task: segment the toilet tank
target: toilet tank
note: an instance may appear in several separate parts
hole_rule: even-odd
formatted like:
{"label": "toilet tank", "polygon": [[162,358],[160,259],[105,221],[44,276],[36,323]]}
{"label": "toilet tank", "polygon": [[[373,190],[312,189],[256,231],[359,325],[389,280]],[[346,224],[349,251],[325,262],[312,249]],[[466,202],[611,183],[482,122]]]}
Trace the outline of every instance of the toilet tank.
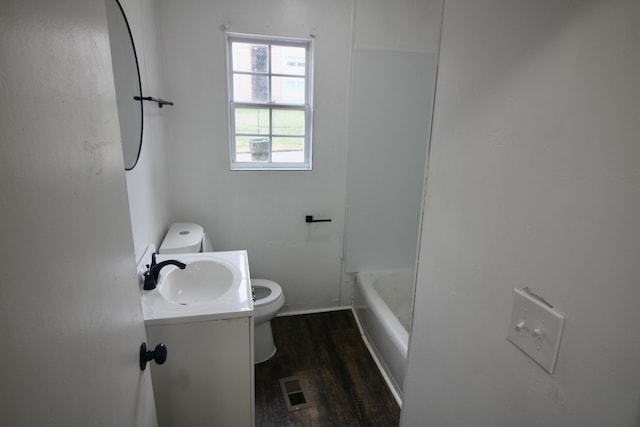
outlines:
{"label": "toilet tank", "polygon": [[189,223],[173,223],[170,227],[161,244],[158,252],[161,254],[188,253],[196,253],[201,251],[204,231],[201,225]]}

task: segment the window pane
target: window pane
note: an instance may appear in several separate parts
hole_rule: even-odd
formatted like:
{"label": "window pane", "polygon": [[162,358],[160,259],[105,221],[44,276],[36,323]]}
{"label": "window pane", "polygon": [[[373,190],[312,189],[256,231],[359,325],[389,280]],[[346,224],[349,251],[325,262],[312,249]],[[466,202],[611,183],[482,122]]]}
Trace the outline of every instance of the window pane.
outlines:
{"label": "window pane", "polygon": [[273,126],[272,131],[273,134],[299,136],[304,136],[305,132],[305,112],[297,110],[280,110],[274,109],[272,113]]}
{"label": "window pane", "polygon": [[287,74],[304,76],[306,69],[306,49],[303,47],[298,47],[280,46],[274,45],[271,52],[272,56],[272,73],[281,74]]}
{"label": "window pane", "polygon": [[269,134],[269,109],[245,108],[235,108],[235,134]]}
{"label": "window pane", "polygon": [[271,100],[276,103],[303,104],[305,103],[305,78],[287,77],[272,76],[272,93]]}
{"label": "window pane", "polygon": [[236,136],[235,141],[235,146],[236,162],[269,162],[270,141],[268,137],[252,136]]}
{"label": "window pane", "polygon": [[278,137],[273,137],[273,145],[272,162],[301,163],[305,161],[304,156],[304,138]]}
{"label": "window pane", "polygon": [[232,42],[232,51],[233,71],[265,73],[269,72],[269,49],[268,45]]}
{"label": "window pane", "polygon": [[239,74],[235,74],[233,77],[233,94],[235,102],[249,102],[264,103],[269,102],[269,97],[268,76],[249,75]]}
{"label": "window pane", "polygon": [[235,141],[235,147],[236,155],[241,154],[248,154],[249,152],[249,147],[248,140],[252,137],[246,136],[236,136]]}
{"label": "window pane", "polygon": [[313,83],[308,72],[312,69],[311,40],[275,38],[228,33],[228,40],[230,87],[231,122],[232,170],[255,170],[275,168],[311,170],[310,138],[312,121],[310,100]]}

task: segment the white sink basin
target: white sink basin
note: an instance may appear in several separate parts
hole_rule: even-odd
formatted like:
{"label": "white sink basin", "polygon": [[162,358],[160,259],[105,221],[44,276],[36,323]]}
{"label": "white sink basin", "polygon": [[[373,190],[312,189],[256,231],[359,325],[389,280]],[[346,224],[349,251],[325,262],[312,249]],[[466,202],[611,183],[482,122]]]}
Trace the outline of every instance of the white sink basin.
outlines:
{"label": "white sink basin", "polygon": [[209,259],[207,260],[197,260],[187,263],[186,269],[180,269],[174,266],[164,267],[159,278],[158,288],[161,295],[170,302],[181,305],[204,304],[214,301],[229,291],[233,286],[237,286],[240,279],[240,273],[237,267],[220,259]]}
{"label": "white sink basin", "polygon": [[151,325],[208,320],[226,319],[252,316],[253,306],[248,261],[246,251],[229,251],[227,252],[216,252],[185,254],[157,255],[157,263],[170,259],[180,261],[186,264],[186,269],[180,269],[172,264],[161,269],[156,288],[149,291],[141,290],[141,299],[145,325]]}

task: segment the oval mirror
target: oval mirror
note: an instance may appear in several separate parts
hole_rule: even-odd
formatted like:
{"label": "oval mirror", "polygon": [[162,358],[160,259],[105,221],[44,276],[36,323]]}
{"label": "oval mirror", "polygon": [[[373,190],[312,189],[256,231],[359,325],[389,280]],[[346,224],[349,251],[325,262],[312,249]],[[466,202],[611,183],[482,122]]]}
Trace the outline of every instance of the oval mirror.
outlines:
{"label": "oval mirror", "polygon": [[130,170],[134,168],[139,158],[142,144],[143,118],[143,109],[142,100],[135,101],[133,96],[142,97],[140,73],[135,46],[127,18],[118,0],[106,0],[107,17],[116,95],[124,159],[125,170]]}

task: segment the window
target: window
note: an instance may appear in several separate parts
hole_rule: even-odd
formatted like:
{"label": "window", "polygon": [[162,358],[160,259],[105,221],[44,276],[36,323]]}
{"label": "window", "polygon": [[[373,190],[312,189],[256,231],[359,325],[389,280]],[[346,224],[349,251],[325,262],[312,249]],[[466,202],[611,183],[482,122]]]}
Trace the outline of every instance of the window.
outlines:
{"label": "window", "polygon": [[312,88],[312,40],[278,38],[228,33],[227,37],[228,45],[229,104],[231,170],[252,169],[311,170]]}

